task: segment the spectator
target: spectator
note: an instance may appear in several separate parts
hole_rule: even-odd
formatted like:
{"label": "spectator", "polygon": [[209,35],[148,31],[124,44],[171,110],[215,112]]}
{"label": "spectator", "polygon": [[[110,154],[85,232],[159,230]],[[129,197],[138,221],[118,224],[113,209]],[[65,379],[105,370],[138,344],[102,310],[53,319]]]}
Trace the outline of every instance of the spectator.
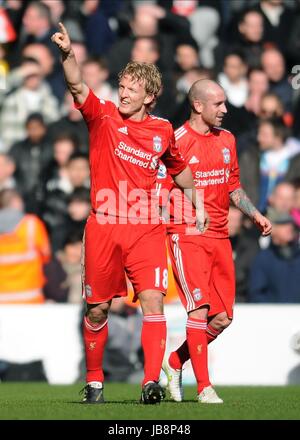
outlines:
{"label": "spectator", "polygon": [[88,52],[93,56],[102,56],[107,54],[116,37],[115,33],[110,26],[108,18],[102,11],[101,0],[96,0],[92,1],[88,0],[83,0],[80,10],[80,21],[84,34]]}
{"label": "spectator", "polygon": [[260,162],[260,173],[261,177],[260,182],[260,201],[259,205],[264,209],[266,200],[270,195],[273,189],[277,183],[284,179],[293,166],[292,162],[294,157],[300,154],[300,142],[294,138],[288,138],[287,132],[282,124],[278,124],[275,122],[265,121],[260,124],[258,135],[259,144],[263,151]]}
{"label": "spectator", "polygon": [[292,88],[287,78],[286,73],[285,59],[284,58],[282,52],[275,48],[266,49],[262,54],[261,59],[261,64],[268,77],[270,84],[270,91],[276,93],[281,99],[284,105],[285,111],[291,111],[292,107]]}
{"label": "spectator", "polygon": [[51,45],[51,35],[54,30],[52,22],[51,12],[49,8],[46,4],[36,1],[32,1],[27,7],[23,16],[23,21],[22,19],[23,27],[21,30],[19,43],[22,49],[26,45],[30,43],[40,43],[46,45],[54,55],[55,59],[59,59],[59,51]]}
{"label": "spectator", "polygon": [[299,269],[300,261],[300,254],[298,238],[298,234],[293,220],[289,215],[277,213],[273,210],[270,217],[273,224],[272,241],[270,246],[266,249],[260,251],[254,260],[251,270],[249,285],[249,302],[264,303],[300,303],[300,273]]}
{"label": "spectator", "polygon": [[9,67],[5,60],[1,60],[2,67],[4,75],[3,82],[4,80],[4,86],[2,90],[0,90],[0,111],[4,101],[9,94],[13,91],[22,86],[24,82],[25,78],[31,75],[40,75],[41,69],[36,59],[30,58],[23,58],[20,65],[9,71]]}
{"label": "spectator", "polygon": [[88,156],[82,153],[73,153],[70,157],[67,166],[68,178],[72,187],[72,191],[76,188],[82,187],[86,188],[90,188],[90,172]]}
{"label": "spectator", "polygon": [[187,93],[194,82],[201,79],[213,79],[212,73],[210,70],[198,67],[195,67],[184,73],[182,77],[177,81],[177,94],[175,100],[175,104],[173,112],[172,111],[168,117],[173,124],[176,129],[183,124],[188,118],[190,114],[190,105]]}
{"label": "spectator", "polygon": [[284,0],[260,0],[258,5],[252,8],[255,9],[262,14],[264,21],[264,42],[279,47],[283,51],[287,50],[288,45],[289,37],[291,29],[291,24],[293,21],[293,11],[285,5]]}
{"label": "spectator", "polygon": [[15,171],[15,163],[12,157],[4,153],[0,153],[0,191],[4,190],[5,189],[11,189],[16,188],[16,182],[13,176]]}
{"label": "spectator", "polygon": [[133,45],[131,52],[131,61],[151,63],[155,64],[159,63],[160,53],[160,49],[158,40],[154,37],[144,37],[140,36],[135,39]]}
{"label": "spectator", "polygon": [[112,87],[107,80],[109,76],[109,72],[107,64],[104,59],[96,58],[89,58],[82,64],[82,73],[83,79],[87,85],[91,88],[97,97],[114,102],[117,106],[118,102],[118,94],[117,90],[112,88]]}
{"label": "spectator", "polygon": [[82,294],[81,279],[82,271],[81,264],[82,236],[74,231],[69,233],[66,239],[62,250],[58,251],[53,259],[45,268],[45,272],[48,281],[44,288],[44,292],[47,299],[57,302],[65,302],[75,304],[82,304]]}
{"label": "spectator", "polygon": [[73,233],[68,236],[65,242],[64,248],[62,252],[58,252],[58,258],[63,268],[67,275],[66,284],[68,288],[68,294],[67,303],[82,303],[82,292],[81,281],[82,269],[81,265],[82,243],[82,234],[77,234],[73,232]]}
{"label": "spectator", "polygon": [[293,183],[295,190],[295,202],[293,207],[291,211],[291,214],[295,223],[299,230],[300,230],[300,179],[297,179],[293,181]]}
{"label": "spectator", "polygon": [[224,121],[224,127],[230,131],[234,132],[237,136],[251,129],[253,122],[253,115],[246,109],[245,105],[248,93],[248,80],[246,75],[247,73],[248,67],[245,62],[245,59],[242,53],[238,51],[228,53],[225,58],[223,71],[219,75],[219,83],[224,89],[228,97],[228,101],[227,106],[228,112],[225,116]]}
{"label": "spectator", "polygon": [[293,184],[286,181],[282,181],[277,184],[273,190],[269,198],[269,205],[268,212],[274,211],[280,214],[290,214],[295,206],[296,202],[296,190]]}
{"label": "spectator", "polygon": [[77,145],[76,140],[68,134],[62,134],[56,137],[54,145],[54,160],[44,171],[45,180],[43,187],[44,194],[42,208],[42,217],[49,229],[52,247],[55,252],[62,248],[66,234],[66,228],[68,216],[67,209],[69,197],[73,190],[73,187],[69,177],[68,165],[71,155],[77,151]]}
{"label": "spectator", "polygon": [[300,0],[294,0],[295,9],[294,13],[294,17],[292,23],[291,23],[289,39],[286,49],[287,54],[287,58],[289,62],[289,66],[291,66],[299,64],[300,37]]}
{"label": "spectator", "polygon": [[158,3],[168,10],[172,11],[175,14],[187,20],[190,26],[190,31],[192,36],[196,41],[201,53],[203,67],[210,69],[214,67],[215,60],[214,59],[214,50],[218,43],[218,31],[220,23],[219,2],[208,0],[210,1],[200,0],[202,1],[195,0],[186,2],[171,0],[172,1],[159,0]]}
{"label": "spectator", "polygon": [[74,47],[74,52],[77,62],[78,63],[81,68],[83,64],[87,59],[89,55],[85,44],[81,41],[77,39],[75,39],[74,43],[73,41]]}
{"label": "spectator", "polygon": [[[140,62],[152,63],[160,66],[160,47],[158,39],[154,37],[137,37],[134,41],[131,53],[131,61]],[[158,96],[155,106],[152,111],[153,114],[164,117],[171,118],[172,114],[169,103],[175,99],[174,92],[173,80],[172,76],[170,72],[165,71],[163,77],[164,79],[164,83]]]}
{"label": "spectator", "polygon": [[46,190],[51,192],[55,189],[59,189],[63,191],[68,194],[72,192],[72,187],[70,182],[69,175],[67,167],[69,160],[72,154],[77,152],[78,148],[78,143],[76,138],[68,133],[62,133],[57,135],[53,145],[54,151],[54,156],[52,161],[44,171],[44,182]]}
{"label": "spectator", "polygon": [[62,111],[64,116],[57,121],[48,125],[48,130],[50,138],[54,141],[59,134],[67,134],[73,137],[73,139],[78,139],[79,147],[80,151],[84,152],[88,152],[88,132],[86,126],[84,122],[81,114],[74,106],[72,96],[68,90],[65,95],[63,110]]}
{"label": "spectator", "polygon": [[[68,217],[68,207],[69,199],[73,192],[77,188],[89,189],[89,165],[88,158],[84,155],[80,153],[71,154],[70,148],[72,147],[71,143],[66,139],[64,141],[60,139],[58,144],[55,145],[55,157],[60,161],[54,177],[46,183],[46,189],[44,197],[43,212],[43,218],[49,228],[52,246],[55,251],[62,248],[66,234],[70,227],[70,223],[78,221],[77,227],[83,234],[83,223],[86,218],[82,218],[78,219],[75,217],[74,221]],[[60,156],[56,153],[59,151]],[[82,205],[80,207],[82,212]]]}
{"label": "spectator", "polygon": [[43,44],[39,43],[33,43],[25,46],[22,52],[23,57],[35,60],[37,61],[41,69],[42,74],[45,80],[49,85],[54,96],[61,102],[63,98],[66,91],[65,85],[63,81],[61,69],[61,65],[59,63],[55,63],[55,59],[52,53],[48,47]]}
{"label": "spectator", "polygon": [[73,19],[68,12],[68,2],[61,0],[39,0],[49,8],[51,16],[52,23],[58,23],[63,21],[69,30],[71,37],[77,40],[82,41],[84,40],[84,36],[80,25],[77,20]]}
{"label": "spectator", "polygon": [[175,57],[178,74],[176,75],[178,76],[194,68],[200,67],[200,62],[199,49],[197,44],[195,40],[192,38],[185,37],[187,38],[179,38],[176,46]]}
{"label": "spectator", "polygon": [[[295,202],[296,198],[295,189],[294,185],[286,181],[281,181],[275,186],[268,200],[268,206],[267,211],[271,216],[275,216],[283,214],[292,215],[292,211],[295,206]],[[270,244],[271,240],[270,236],[266,237],[260,237],[259,242],[261,248],[266,249]]]}
{"label": "spectator", "polygon": [[53,154],[53,149],[47,134],[47,128],[43,116],[39,113],[33,113],[26,119],[26,139],[16,143],[11,147],[10,154],[14,161],[16,166],[15,175],[17,186],[24,199],[27,212],[39,214],[40,205],[42,201],[42,171],[51,161]]}
{"label": "spectator", "polygon": [[263,17],[261,13],[257,11],[253,10],[246,10],[239,20],[238,26],[239,36],[239,40],[237,45],[243,52],[245,57],[245,61],[250,68],[258,68],[260,64],[260,59],[263,49],[264,26]]}
{"label": "spectator", "polygon": [[269,82],[268,78],[266,74],[263,70],[258,68],[254,68],[248,72],[248,94],[247,99],[245,103],[245,107],[247,111],[253,114],[258,117],[261,111],[261,104],[263,96],[268,92],[269,88]]}
{"label": "spectator", "polygon": [[246,221],[244,220],[242,212],[234,206],[230,206],[228,217],[228,227],[229,237],[232,248],[232,254],[235,267],[236,289],[236,302],[245,302],[247,299],[249,268],[253,260],[259,249],[258,238],[259,238],[259,234],[256,228],[250,227]]}
{"label": "spectator", "polygon": [[46,123],[50,123],[59,119],[60,115],[58,104],[56,99],[50,90],[49,86],[43,81],[43,74],[39,65],[39,71],[34,73],[30,73],[25,77],[22,85],[17,89],[9,94],[4,101],[0,115],[0,130],[2,138],[8,151],[12,144],[23,139],[26,135],[26,120],[29,115],[34,112],[40,112],[43,116]]}
{"label": "spectator", "polygon": [[145,4],[138,2],[131,15],[129,22],[129,34],[118,40],[112,46],[108,55],[109,67],[112,81],[116,81],[118,73],[122,68],[130,59],[134,39],[141,36],[146,37],[157,37],[160,45],[161,59],[160,67],[163,71],[173,70],[174,64],[174,56],[175,44],[180,36],[190,35],[189,28],[189,23],[185,17],[181,17],[168,11],[163,7],[153,4]]}
{"label": "spectator", "polygon": [[281,119],[286,127],[290,127],[290,119],[288,114],[284,112],[284,107],[282,101],[279,96],[270,92],[265,93],[261,98],[259,109],[257,114],[258,118],[253,118],[250,124],[249,130],[240,134],[237,141],[238,152],[240,156],[244,151],[253,146],[256,142],[258,130],[259,123],[267,119]]}
{"label": "spectator", "polygon": [[286,179],[290,175],[299,175],[299,169],[297,170],[295,166],[295,162],[300,151],[300,143],[294,138],[288,137],[288,133],[286,128],[281,121],[270,119],[260,121],[259,126],[257,139],[258,143],[242,153],[240,157],[241,183],[258,208],[265,213],[268,199],[276,184],[280,181]]}
{"label": "spectator", "polygon": [[84,187],[76,187],[70,196],[69,199],[67,208],[68,214],[67,224],[65,230],[68,231],[75,231],[82,239],[85,225],[87,219],[89,215],[91,209],[90,202],[90,197],[89,190]]}
{"label": "spectator", "polygon": [[15,190],[7,189],[0,192],[0,298],[0,304],[42,304],[45,300],[42,289],[45,282],[45,278],[43,272],[43,265],[50,260],[50,249],[49,242],[46,230],[42,222],[37,216],[24,213],[24,207],[22,198]]}
{"label": "spectator", "polygon": [[248,92],[248,83],[246,75],[248,67],[242,53],[237,51],[228,53],[225,57],[223,70],[218,77],[219,83],[224,89],[229,103],[235,107],[242,107],[245,103],[247,98]]}

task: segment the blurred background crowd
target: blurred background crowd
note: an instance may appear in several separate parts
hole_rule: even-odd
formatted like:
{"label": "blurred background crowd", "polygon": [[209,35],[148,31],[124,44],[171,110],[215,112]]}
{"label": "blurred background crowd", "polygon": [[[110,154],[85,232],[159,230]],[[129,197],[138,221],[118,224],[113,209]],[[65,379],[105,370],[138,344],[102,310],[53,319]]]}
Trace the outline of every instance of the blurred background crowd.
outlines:
{"label": "blurred background crowd", "polygon": [[[85,222],[89,212],[89,184],[88,133],[79,111],[74,108],[71,96],[66,89],[58,51],[50,39],[60,20],[67,26],[84,80],[97,96],[117,103],[117,73],[130,60],[156,63],[162,72],[164,86],[153,113],[170,120],[177,129],[189,116],[187,93],[193,82],[202,78],[216,79],[224,88],[228,98],[228,112],[222,125],[236,136],[242,184],[257,207],[269,216],[274,225],[272,238],[262,238],[236,208],[230,207],[229,228],[236,268],[237,302],[300,303],[300,253],[299,244],[300,208],[300,0],[43,0],[37,1],[15,0],[0,0],[0,303],[40,303],[44,302],[81,303],[81,244]],[[135,313],[123,302],[116,304],[116,316],[131,316]],[[20,265],[27,268],[21,278]]]}

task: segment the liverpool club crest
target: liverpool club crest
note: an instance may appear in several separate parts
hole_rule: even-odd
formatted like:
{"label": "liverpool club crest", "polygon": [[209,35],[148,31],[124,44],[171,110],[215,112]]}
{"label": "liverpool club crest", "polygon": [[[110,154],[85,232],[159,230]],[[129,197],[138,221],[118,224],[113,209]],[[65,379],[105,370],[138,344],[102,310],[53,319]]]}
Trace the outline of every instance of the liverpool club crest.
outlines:
{"label": "liverpool club crest", "polygon": [[161,137],[157,136],[156,136],[154,137],[153,138],[153,147],[154,151],[158,153],[162,151],[162,141]]}
{"label": "liverpool club crest", "polygon": [[223,159],[225,164],[229,164],[230,162],[230,150],[228,148],[224,148],[222,151],[223,155]]}

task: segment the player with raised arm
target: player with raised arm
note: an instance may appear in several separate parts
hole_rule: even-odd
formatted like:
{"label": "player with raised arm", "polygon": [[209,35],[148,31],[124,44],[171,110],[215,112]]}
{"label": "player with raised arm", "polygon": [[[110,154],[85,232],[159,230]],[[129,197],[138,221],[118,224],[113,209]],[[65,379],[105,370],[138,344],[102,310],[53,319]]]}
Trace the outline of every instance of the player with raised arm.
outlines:
{"label": "player with raised arm", "polygon": [[[167,268],[165,244],[165,229],[159,220],[156,203],[153,203],[153,188],[155,183],[158,160],[162,160],[181,189],[192,189],[191,199],[196,207],[196,192],[191,171],[176,148],[172,125],[167,121],[149,114],[161,87],[161,76],[155,65],[130,62],[119,75],[119,107],[108,101],[98,99],[83,81],[72,48],[68,32],[61,22],[58,30],[51,39],[60,49],[66,83],[74,99],[75,105],[81,112],[88,126],[90,142],[91,196],[92,211],[86,223],[84,244],[85,267],[83,281],[83,291],[87,307],[83,328],[87,371],[84,403],[100,403],[104,401],[102,359],[108,335],[108,312],[113,298],[128,295],[124,271],[125,270],[135,290],[135,299],[139,298],[144,317],[141,337],[144,354],[144,378],[142,384],[141,401],[146,404],[160,403],[165,393],[158,382],[165,349],[166,331],[166,322],[163,310],[163,299],[167,286]],[[208,219],[199,207],[197,214],[198,227],[205,231]]]}
{"label": "player with raised arm", "polygon": [[[235,279],[231,245],[228,236],[227,220],[230,201],[247,216],[251,219],[264,235],[271,234],[271,222],[255,208],[242,188],[240,182],[235,139],[232,133],[219,127],[227,110],[225,103],[226,98],[223,88],[213,81],[204,79],[195,82],[190,89],[188,96],[191,108],[191,118],[175,131],[176,143],[181,153],[191,168],[196,189],[203,192],[204,205],[210,217],[210,226],[202,236],[191,226],[187,206],[191,204],[182,194],[171,190],[170,205],[170,221],[167,225],[169,251],[179,296],[188,314],[185,342],[164,361],[163,367],[168,379],[168,388],[174,401],[183,401],[182,380],[182,365],[190,358],[197,383],[198,401],[202,403],[222,403],[211,384],[209,378],[207,360],[207,345],[215,339],[232,321],[235,296]],[[164,186],[174,187],[171,177],[167,177]]]}

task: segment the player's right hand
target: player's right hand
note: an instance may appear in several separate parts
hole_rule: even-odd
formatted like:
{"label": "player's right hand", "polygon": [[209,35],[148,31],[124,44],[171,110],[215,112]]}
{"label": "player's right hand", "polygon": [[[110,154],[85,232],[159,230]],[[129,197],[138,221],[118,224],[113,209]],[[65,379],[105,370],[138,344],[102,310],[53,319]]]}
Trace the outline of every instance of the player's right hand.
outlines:
{"label": "player's right hand", "polygon": [[210,221],[210,218],[208,212],[204,209],[198,209],[196,212],[196,226],[199,231],[199,232],[203,233],[208,229]]}
{"label": "player's right hand", "polygon": [[61,51],[62,52],[66,54],[68,54],[71,50],[71,43],[69,35],[64,25],[63,25],[60,21],[58,25],[59,27],[59,32],[54,33],[51,38],[51,41],[56,44]]}

